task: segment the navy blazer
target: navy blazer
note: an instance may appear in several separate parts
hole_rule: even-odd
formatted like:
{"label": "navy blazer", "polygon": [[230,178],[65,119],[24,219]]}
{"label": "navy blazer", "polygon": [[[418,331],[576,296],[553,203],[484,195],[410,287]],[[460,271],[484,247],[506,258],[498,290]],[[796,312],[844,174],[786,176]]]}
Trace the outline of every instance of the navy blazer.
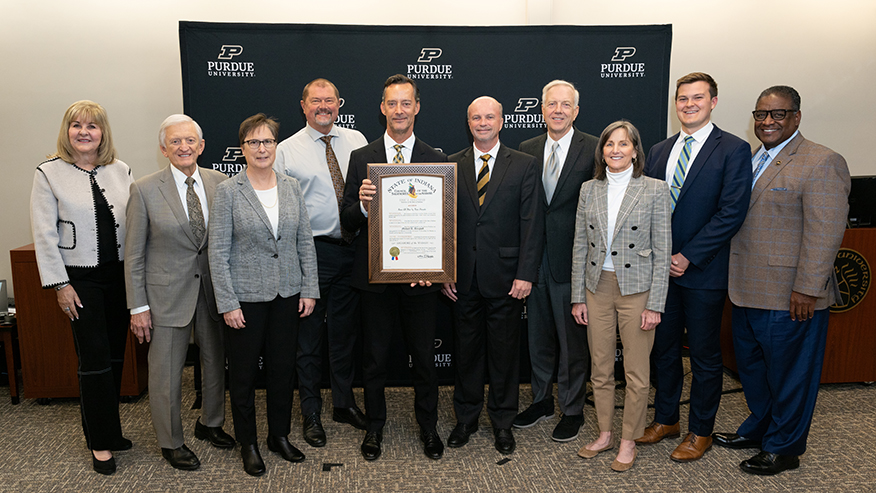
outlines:
{"label": "navy blazer", "polygon": [[[354,240],[355,254],[351,280],[351,284],[354,288],[379,293],[385,291],[387,284],[373,284],[368,282],[368,246],[369,242],[368,227],[368,219],[361,211],[359,197],[359,189],[363,180],[368,177],[367,164],[387,163],[383,134],[378,139],[351,153],[345,184],[344,196],[341,207],[340,220],[344,229],[359,232]],[[431,147],[416,137],[412,152],[411,163],[425,163],[446,162],[447,158],[445,154]],[[401,284],[403,290],[409,294],[422,294],[440,289],[442,285],[436,284],[430,287],[419,286],[412,288],[407,284]]]}
{"label": "navy blazer", "polygon": [[542,202],[537,190],[539,166],[533,156],[500,145],[487,188],[484,205],[478,206],[477,179],[474,151],[471,146],[449,157],[450,161],[457,163],[457,290],[466,293],[470,288],[474,273],[477,277],[479,292],[487,298],[506,298],[516,279],[535,283],[542,254],[544,231]]}
{"label": "navy blazer", "polygon": [[[671,279],[681,286],[698,289],[727,289],[730,240],[741,227],[746,215],[751,193],[752,173],[750,145],[745,141],[715,126],[694,160],[690,165],[672,216],[672,255],[681,252],[691,263],[683,276]],[[665,181],[667,164],[670,152],[679,134],[675,135],[653,146],[648,153],[645,170],[645,175]]]}

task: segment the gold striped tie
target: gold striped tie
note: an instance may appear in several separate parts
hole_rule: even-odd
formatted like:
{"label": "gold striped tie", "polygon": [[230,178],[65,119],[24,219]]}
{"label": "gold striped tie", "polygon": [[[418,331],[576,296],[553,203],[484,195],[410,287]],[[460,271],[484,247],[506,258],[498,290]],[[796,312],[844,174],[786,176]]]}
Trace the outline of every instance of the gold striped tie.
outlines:
{"label": "gold striped tie", "polygon": [[485,199],[486,190],[489,179],[489,169],[488,162],[491,157],[488,153],[481,156],[483,163],[478,174],[477,180],[478,196],[479,205],[483,206]]}
{"label": "gold striped tie", "polygon": [[404,163],[404,157],[401,151],[404,147],[404,146],[400,144],[397,144],[393,146],[394,148],[397,152],[394,158],[393,159],[393,163]]}

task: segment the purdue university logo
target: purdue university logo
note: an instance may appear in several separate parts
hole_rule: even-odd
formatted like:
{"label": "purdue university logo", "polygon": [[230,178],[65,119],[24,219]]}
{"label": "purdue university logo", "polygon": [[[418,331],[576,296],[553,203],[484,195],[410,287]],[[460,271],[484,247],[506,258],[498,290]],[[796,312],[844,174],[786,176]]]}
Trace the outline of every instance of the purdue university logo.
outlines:
{"label": "purdue university logo", "polygon": [[842,298],[829,308],[832,313],[846,312],[852,309],[862,301],[868,292],[871,276],[871,272],[868,262],[859,252],[845,248],[840,248],[834,263],[834,268]]}

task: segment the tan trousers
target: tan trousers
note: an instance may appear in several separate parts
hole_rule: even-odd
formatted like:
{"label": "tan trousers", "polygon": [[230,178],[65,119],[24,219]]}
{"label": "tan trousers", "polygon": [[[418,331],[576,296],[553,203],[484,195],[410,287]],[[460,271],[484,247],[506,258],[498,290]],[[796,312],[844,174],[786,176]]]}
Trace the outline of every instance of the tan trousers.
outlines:
{"label": "tan trousers", "polygon": [[616,347],[616,327],[618,327],[623,347],[624,367],[627,384],[624,405],[622,439],[633,440],[642,436],[644,432],[650,385],[649,377],[650,369],[649,357],[654,340],[655,330],[645,331],[641,329],[641,316],[648,300],[649,292],[625,296],[621,295],[615,272],[602,271],[596,292],[587,290],[586,297],[589,323],[587,333],[591,357],[591,380],[600,432],[611,431],[614,416],[615,396],[615,382],[614,371]]}

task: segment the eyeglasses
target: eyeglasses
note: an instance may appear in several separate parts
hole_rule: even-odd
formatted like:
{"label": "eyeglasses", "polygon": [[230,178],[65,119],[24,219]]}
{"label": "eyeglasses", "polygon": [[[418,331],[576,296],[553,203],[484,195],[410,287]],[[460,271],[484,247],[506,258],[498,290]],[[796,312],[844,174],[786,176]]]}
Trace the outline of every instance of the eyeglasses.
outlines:
{"label": "eyeglasses", "polygon": [[275,139],[257,140],[254,139],[252,140],[243,141],[248,147],[251,150],[255,151],[259,149],[261,145],[264,145],[265,149],[269,150],[274,148],[277,142]]}
{"label": "eyeglasses", "polygon": [[764,121],[769,113],[773,120],[778,121],[784,120],[788,113],[795,113],[797,110],[785,109],[775,109],[771,110],[756,110],[752,111],[752,115],[756,121]]}

